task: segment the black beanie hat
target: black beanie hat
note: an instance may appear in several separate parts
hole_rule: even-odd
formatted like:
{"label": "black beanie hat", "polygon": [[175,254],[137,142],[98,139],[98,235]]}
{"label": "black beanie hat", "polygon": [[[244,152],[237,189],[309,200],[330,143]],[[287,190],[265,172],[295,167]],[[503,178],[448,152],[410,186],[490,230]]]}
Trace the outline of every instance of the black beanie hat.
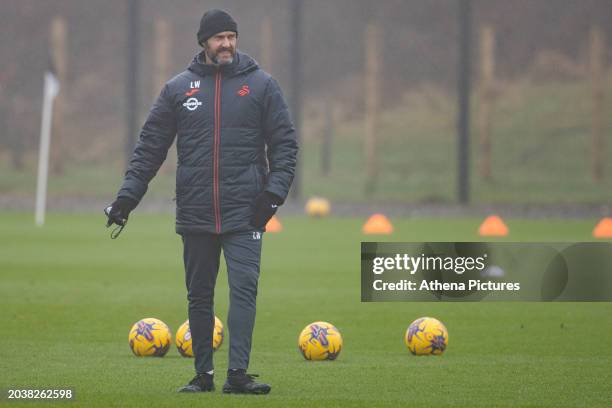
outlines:
{"label": "black beanie hat", "polygon": [[237,28],[237,23],[226,11],[218,9],[213,9],[204,13],[201,19],[200,27],[197,33],[197,39],[199,44],[201,45],[211,37],[218,33],[226,31],[232,31],[238,33]]}

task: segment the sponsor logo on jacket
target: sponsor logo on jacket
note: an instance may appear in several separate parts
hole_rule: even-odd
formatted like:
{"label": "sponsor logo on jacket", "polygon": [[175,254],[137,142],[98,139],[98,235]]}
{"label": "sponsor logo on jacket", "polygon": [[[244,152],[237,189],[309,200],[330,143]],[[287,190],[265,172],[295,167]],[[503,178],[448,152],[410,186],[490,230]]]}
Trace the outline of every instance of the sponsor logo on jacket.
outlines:
{"label": "sponsor logo on jacket", "polygon": [[190,111],[195,111],[198,107],[202,105],[202,102],[197,99],[198,98],[192,97],[184,101],[183,106],[186,108]]}

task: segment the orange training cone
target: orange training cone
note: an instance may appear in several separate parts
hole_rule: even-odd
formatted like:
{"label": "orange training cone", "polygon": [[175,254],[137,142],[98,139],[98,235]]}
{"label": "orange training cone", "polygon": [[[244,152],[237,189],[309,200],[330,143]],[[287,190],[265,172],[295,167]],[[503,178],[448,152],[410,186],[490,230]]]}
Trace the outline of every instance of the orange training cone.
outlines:
{"label": "orange training cone", "polygon": [[478,232],[480,236],[496,236],[498,237],[507,236],[509,232],[509,229],[500,217],[496,215],[493,215],[486,218],[480,226]]}
{"label": "orange training cone", "polygon": [[393,231],[393,226],[390,221],[385,215],[377,213],[372,215],[363,226],[362,230],[364,234],[391,234]]}
{"label": "orange training cone", "polygon": [[593,236],[596,238],[612,238],[612,218],[608,217],[601,218],[601,220],[593,230]]}
{"label": "orange training cone", "polygon": [[273,233],[282,231],[283,228],[282,225],[276,216],[273,216],[268,222],[266,226],[266,232],[271,232]]}

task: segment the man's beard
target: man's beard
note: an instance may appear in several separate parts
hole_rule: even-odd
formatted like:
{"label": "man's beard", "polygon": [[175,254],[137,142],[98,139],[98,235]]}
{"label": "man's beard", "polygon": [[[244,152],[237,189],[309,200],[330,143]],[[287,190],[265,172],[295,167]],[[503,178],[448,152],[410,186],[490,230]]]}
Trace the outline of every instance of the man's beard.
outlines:
{"label": "man's beard", "polygon": [[[228,65],[232,63],[235,56],[235,52],[233,49],[229,48],[219,48],[215,54],[213,55],[212,56],[210,51],[207,47],[205,50],[208,59],[217,65]],[[231,58],[224,60],[220,62],[217,57],[220,53],[225,51],[227,51],[231,54]]]}

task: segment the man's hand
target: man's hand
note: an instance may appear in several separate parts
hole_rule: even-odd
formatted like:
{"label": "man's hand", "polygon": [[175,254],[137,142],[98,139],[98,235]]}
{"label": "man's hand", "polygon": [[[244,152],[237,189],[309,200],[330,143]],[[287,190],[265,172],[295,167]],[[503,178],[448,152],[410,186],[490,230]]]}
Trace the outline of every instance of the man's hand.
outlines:
{"label": "man's hand", "polygon": [[136,207],[138,203],[134,200],[126,197],[118,197],[110,206],[105,209],[105,213],[108,219],[106,227],[109,227],[114,224],[121,226],[125,226],[127,222],[130,212]]}
{"label": "man's hand", "polygon": [[250,221],[251,226],[258,228],[264,228],[268,222],[276,212],[278,208],[278,206],[282,204],[282,199],[274,194],[264,190],[256,199],[254,203],[254,211]]}

